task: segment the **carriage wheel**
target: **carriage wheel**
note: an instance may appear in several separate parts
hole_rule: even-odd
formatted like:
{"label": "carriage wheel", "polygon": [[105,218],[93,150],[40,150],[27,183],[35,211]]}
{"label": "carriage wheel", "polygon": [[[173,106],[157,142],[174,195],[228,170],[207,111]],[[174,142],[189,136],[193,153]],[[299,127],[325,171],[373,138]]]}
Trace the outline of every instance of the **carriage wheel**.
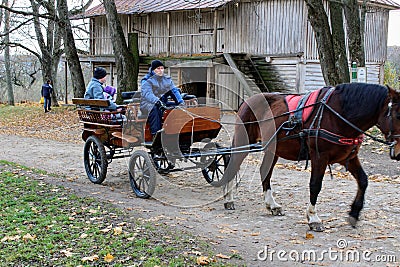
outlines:
{"label": "carriage wheel", "polygon": [[95,136],[91,136],[87,138],[84,147],[84,164],[87,175],[89,179],[92,183],[99,184],[103,182],[106,177],[107,170],[108,164],[105,148],[101,141]]}
{"label": "carriage wheel", "polygon": [[155,167],[159,174],[168,174],[173,167],[166,157],[162,155],[161,155],[162,157],[160,158],[158,157],[159,155],[153,153],[151,156]]}
{"label": "carriage wheel", "polygon": [[[226,154],[219,155],[217,154],[214,159],[208,166],[201,170],[204,177],[208,183],[211,183],[215,181],[219,181],[222,177],[225,170],[228,165],[230,157],[230,155]],[[217,143],[216,146],[218,148],[220,147]]]}
{"label": "carriage wheel", "polygon": [[154,167],[153,163],[148,154],[148,153],[142,150],[138,150],[133,153],[130,158],[129,163],[129,174],[130,184],[134,192],[138,197],[143,198],[148,198],[154,193],[156,182],[156,171]]}

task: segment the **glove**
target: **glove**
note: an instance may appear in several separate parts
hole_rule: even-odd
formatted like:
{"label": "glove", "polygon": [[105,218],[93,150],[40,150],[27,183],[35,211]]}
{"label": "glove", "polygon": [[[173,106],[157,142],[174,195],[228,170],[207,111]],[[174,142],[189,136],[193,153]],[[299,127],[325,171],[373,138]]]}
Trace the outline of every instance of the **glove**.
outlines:
{"label": "glove", "polygon": [[160,100],[159,99],[156,103],[157,106],[158,104],[159,109],[164,110],[168,109],[168,107],[164,104],[165,103]]}

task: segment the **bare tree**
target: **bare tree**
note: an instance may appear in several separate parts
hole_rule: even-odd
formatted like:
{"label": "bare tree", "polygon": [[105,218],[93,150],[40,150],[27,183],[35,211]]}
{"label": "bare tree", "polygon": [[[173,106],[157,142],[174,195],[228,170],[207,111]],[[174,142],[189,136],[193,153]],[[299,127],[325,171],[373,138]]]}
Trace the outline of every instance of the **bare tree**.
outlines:
{"label": "bare tree", "polygon": [[358,66],[364,67],[365,65],[364,37],[365,21],[366,8],[366,4],[369,0],[364,0],[362,5],[362,9],[361,16],[363,18],[361,21],[360,14],[360,10],[359,5],[357,0],[343,0],[344,6],[344,11],[347,23],[347,28],[349,44],[349,54],[351,62],[356,62]]}
{"label": "bare tree", "polygon": [[336,70],[336,65],[332,35],[330,29],[328,18],[324,8],[322,0],[305,0],[308,8],[308,18],[314,31],[315,36],[317,44],[318,52],[321,65],[322,72],[326,85],[334,85],[339,83],[339,76]]}
{"label": "bare tree", "polygon": [[[12,79],[10,62],[10,48],[8,44],[10,40],[9,34],[10,26],[10,12],[7,10],[5,10],[4,15],[4,34],[5,32],[4,41],[5,46],[4,51],[5,68],[6,72],[6,82],[7,86],[8,104],[10,105],[15,105],[14,96],[13,92]],[[3,0],[3,4],[7,6],[8,6],[8,0]]]}
{"label": "bare tree", "polygon": [[75,41],[73,36],[71,24],[69,18],[68,6],[66,0],[58,0],[58,11],[59,17],[58,26],[62,29],[64,41],[65,54],[67,59],[68,65],[72,79],[72,83],[73,87],[74,97],[83,97],[85,92],[85,84],[81,66],[79,58],[75,44]]}
{"label": "bare tree", "polygon": [[[74,96],[82,98],[85,90],[85,85],[75,43],[69,18],[70,14],[66,0],[50,0],[46,1],[42,0],[30,0],[32,11],[28,11],[19,9],[12,9],[5,5],[0,5],[0,8],[22,16],[26,19],[13,28],[15,29],[10,29],[10,33],[27,25],[33,20],[35,35],[40,52],[35,51],[33,48],[26,45],[22,42],[9,42],[8,45],[19,47],[34,55],[39,59],[42,69],[42,80],[51,79],[56,85],[58,65],[65,48],[65,51],[72,78],[72,82],[74,89]],[[74,10],[75,14],[81,12],[91,4],[93,0],[88,0],[85,6],[80,9]],[[54,94],[53,103],[57,105],[57,101],[56,94]],[[55,88],[56,93],[59,88]],[[57,2],[57,9],[55,7]]]}
{"label": "bare tree", "polygon": [[[346,52],[343,13],[344,11],[347,28],[348,46],[350,53],[350,60],[357,62],[359,66],[365,66],[365,56],[363,38],[364,38],[365,16],[365,8],[362,13],[362,20],[360,20],[358,0],[329,1],[330,14],[330,25],[322,0],[305,0],[308,10],[308,18],[313,28],[316,39],[319,56],[323,75],[326,85],[335,85],[341,83],[350,81],[350,77],[348,67],[348,60]],[[365,5],[368,0],[363,0]]]}
{"label": "bare tree", "polygon": [[121,102],[121,92],[128,91],[137,90],[137,77],[138,73],[134,66],[133,55],[129,50],[117,12],[114,0],[104,0],[103,2],[106,13],[107,22],[111,34],[111,38],[114,52],[117,72],[118,83],[118,87],[119,91],[117,101]]}
{"label": "bare tree", "polygon": [[[52,80],[54,86],[56,83],[56,78],[58,63],[60,59],[62,51],[61,46],[61,36],[57,34],[58,30],[55,20],[51,19],[46,20],[47,24],[46,31],[46,40],[42,31],[43,27],[41,25],[40,17],[36,15],[32,18],[34,18],[34,27],[38,44],[41,52],[39,59],[41,63],[43,81],[46,81],[48,79]],[[41,6],[45,9],[48,14],[55,14],[55,1],[51,0],[47,2],[43,1],[42,0],[41,5],[36,0],[30,0],[32,8],[33,14],[40,14],[39,8]],[[53,91],[52,102],[54,106],[58,106],[57,95],[56,87]]]}

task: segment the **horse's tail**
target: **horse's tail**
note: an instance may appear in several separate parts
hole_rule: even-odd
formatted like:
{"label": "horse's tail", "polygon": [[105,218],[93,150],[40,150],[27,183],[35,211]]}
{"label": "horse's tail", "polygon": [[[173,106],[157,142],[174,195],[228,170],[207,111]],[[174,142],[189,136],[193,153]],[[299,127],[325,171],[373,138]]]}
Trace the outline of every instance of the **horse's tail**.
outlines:
{"label": "horse's tail", "polygon": [[254,115],[249,108],[249,107],[245,101],[239,109],[232,143],[229,163],[222,177],[219,181],[215,181],[211,183],[212,186],[219,187],[225,185],[234,179],[238,172],[242,163],[245,158],[249,153],[249,144],[254,143],[254,137],[258,135],[259,129],[257,123],[250,123],[256,121]]}

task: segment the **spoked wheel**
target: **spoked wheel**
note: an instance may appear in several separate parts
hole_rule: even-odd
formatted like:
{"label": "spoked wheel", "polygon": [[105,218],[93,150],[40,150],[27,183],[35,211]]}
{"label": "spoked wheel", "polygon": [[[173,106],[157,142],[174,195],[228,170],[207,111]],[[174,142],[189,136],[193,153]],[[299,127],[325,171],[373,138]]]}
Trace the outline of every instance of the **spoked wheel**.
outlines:
{"label": "spoked wheel", "polygon": [[95,136],[90,136],[86,141],[84,147],[84,164],[87,175],[90,181],[96,184],[101,184],[106,177],[107,170],[108,164],[105,148],[101,141]]}
{"label": "spoked wheel", "polygon": [[[201,170],[204,177],[208,183],[211,183],[215,181],[219,181],[222,177],[225,170],[229,163],[230,155],[228,154],[223,154],[221,155],[217,154],[208,166]],[[217,143],[216,146],[218,148],[220,147]]]}
{"label": "spoked wheel", "polygon": [[170,170],[174,168],[174,165],[168,161],[168,160],[164,155],[152,154],[151,155],[152,159],[155,167],[158,173],[163,174],[167,174],[171,171]]}
{"label": "spoked wheel", "polygon": [[129,163],[129,172],[130,184],[134,192],[138,197],[143,198],[149,198],[154,192],[156,184],[156,171],[153,164],[152,160],[149,156],[148,153],[142,150],[138,150],[133,153],[130,158]]}

